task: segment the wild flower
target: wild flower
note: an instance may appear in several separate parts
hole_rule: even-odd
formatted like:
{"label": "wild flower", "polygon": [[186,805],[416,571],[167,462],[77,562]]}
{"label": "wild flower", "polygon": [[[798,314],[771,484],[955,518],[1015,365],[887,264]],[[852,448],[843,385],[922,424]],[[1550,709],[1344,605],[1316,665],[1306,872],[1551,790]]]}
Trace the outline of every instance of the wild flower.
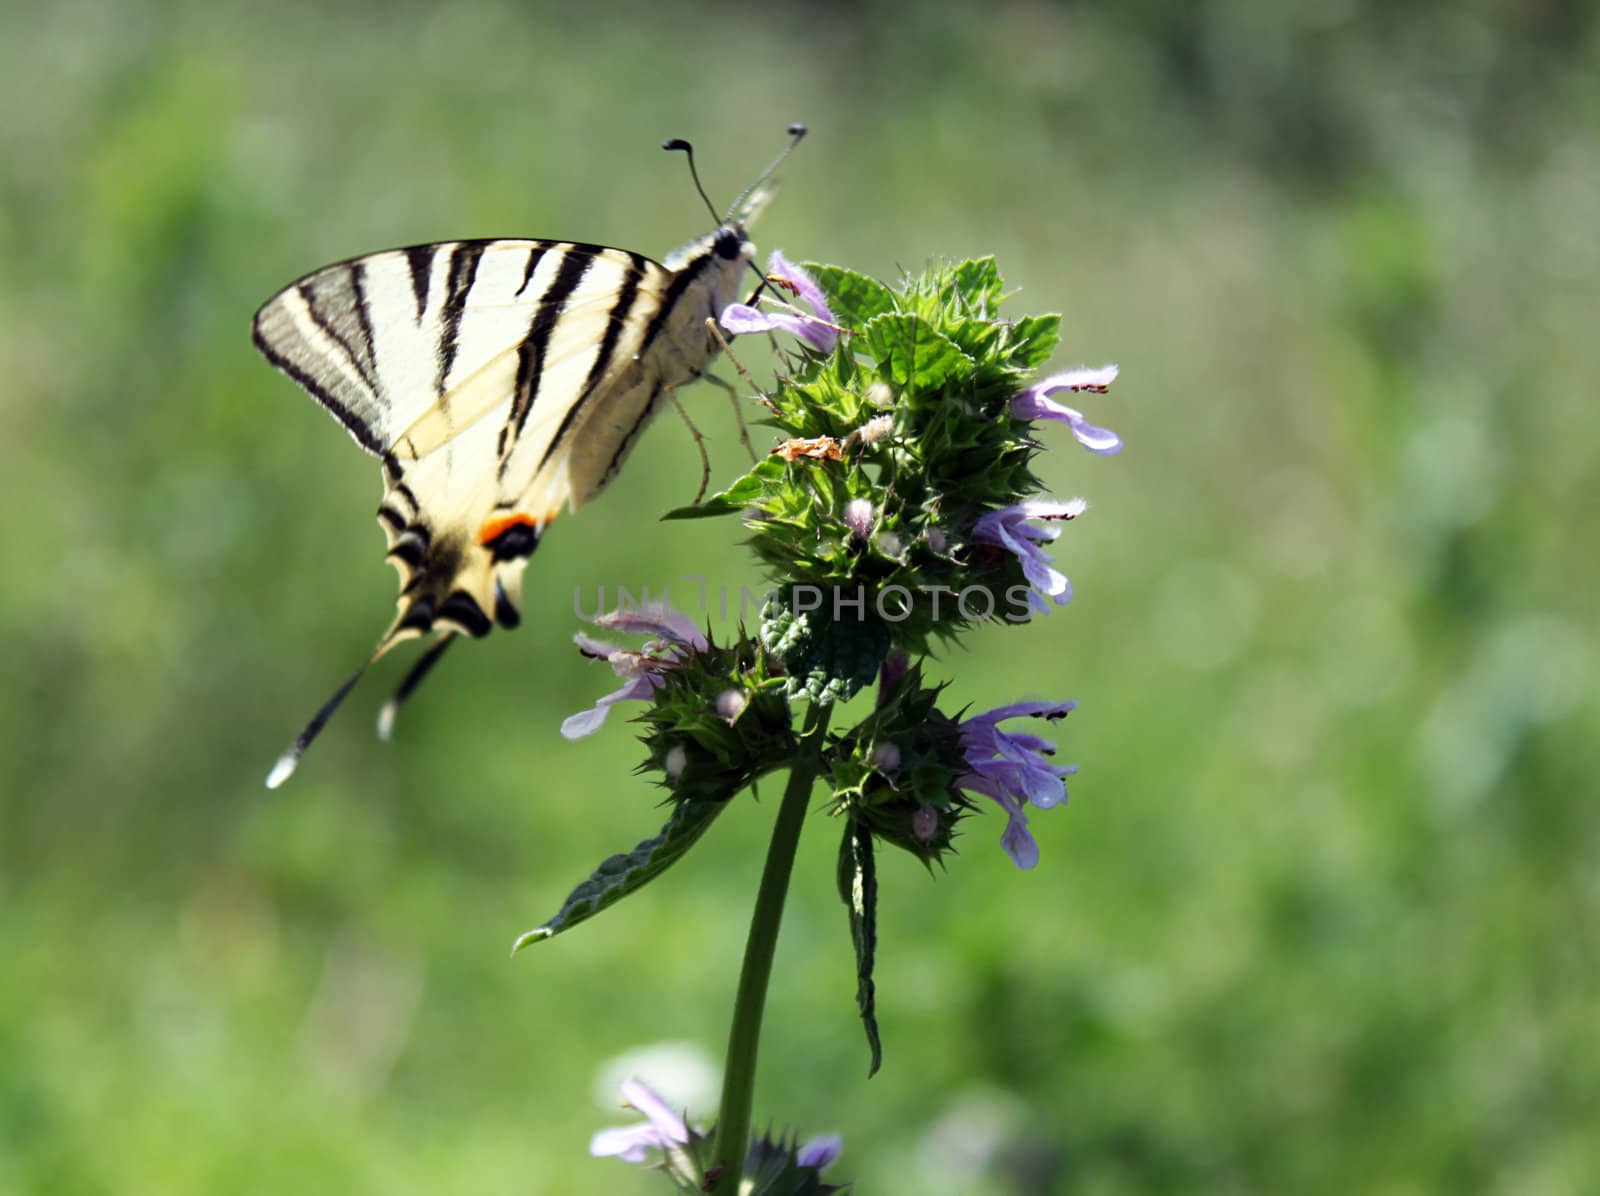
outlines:
{"label": "wild flower", "polygon": [[590,1153],[597,1157],[618,1157],[628,1162],[644,1163],[651,1149],[662,1151],[670,1157],[690,1142],[690,1131],[683,1117],[670,1106],[663,1097],[641,1080],[631,1079],[622,1083],[624,1104],[644,1114],[647,1120],[639,1124],[598,1131],[591,1140]]}
{"label": "wild flower", "polygon": [[1055,703],[1034,701],[1011,704],[961,721],[960,730],[968,771],[956,780],[957,787],[992,798],[1007,813],[1007,824],[1001,838],[1003,848],[1019,869],[1032,869],[1039,861],[1038,846],[1029,829],[1025,808],[1050,809],[1064,802],[1067,795],[1063,778],[1076,773],[1076,766],[1056,766],[1052,761],[1056,748],[1052,742],[1030,734],[1002,731],[998,724],[1012,718],[1033,717],[1054,721],[1063,718],[1077,706],[1073,700]]}
{"label": "wild flower", "polygon": [[795,309],[763,311],[743,303],[736,303],[724,308],[720,321],[726,331],[737,334],[784,330],[797,336],[819,353],[830,353],[838,342],[839,331],[824,294],[808,273],[787,261],[781,252],[774,251],[769,260],[768,275],[790,286],[795,296],[811,308],[811,315]]}
{"label": "wild flower", "polygon": [[1115,364],[1095,369],[1082,368],[1051,376],[1029,387],[1012,400],[1011,413],[1018,418],[1028,420],[1044,419],[1067,423],[1080,444],[1099,455],[1113,455],[1121,451],[1122,441],[1113,431],[1090,424],[1079,410],[1051,401],[1048,396],[1059,391],[1098,393],[1106,393],[1119,372]]}
{"label": "wild flower", "polygon": [[1052,522],[1073,520],[1082,514],[1088,505],[1081,498],[1066,501],[1030,499],[981,516],[973,524],[972,536],[973,542],[1001,547],[1016,557],[1031,587],[1029,598],[1032,608],[1046,614],[1050,608],[1042,599],[1049,598],[1057,605],[1065,605],[1073,595],[1068,578],[1053,567],[1053,558],[1039,546],[1053,541],[1061,534],[1058,527],[1034,527],[1032,520]]}
{"label": "wild flower", "polygon": [[639,649],[622,648],[579,632],[574,638],[584,656],[607,662],[624,683],[620,688],[598,699],[593,707],[568,717],[561,725],[561,735],[572,741],[592,734],[604,724],[612,706],[621,701],[648,700],[662,683],[665,672],[681,664],[689,654],[707,649],[708,641],[685,616],[664,606],[653,606],[639,612],[623,608],[599,616],[593,620],[597,626],[627,634],[641,634],[655,636]]}

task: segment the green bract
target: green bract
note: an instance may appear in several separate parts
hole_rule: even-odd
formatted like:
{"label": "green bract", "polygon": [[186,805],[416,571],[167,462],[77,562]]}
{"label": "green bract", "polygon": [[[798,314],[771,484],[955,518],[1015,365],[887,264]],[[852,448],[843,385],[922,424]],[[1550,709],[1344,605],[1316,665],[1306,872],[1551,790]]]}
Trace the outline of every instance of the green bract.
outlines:
{"label": "green bract", "polygon": [[[891,645],[924,652],[934,637],[950,638],[976,621],[1025,617],[1027,582],[1015,557],[966,539],[975,518],[1039,490],[1028,464],[1040,446],[1030,438],[1028,421],[1013,417],[1008,405],[1056,347],[1059,316],[1000,319],[1002,283],[992,258],[935,267],[895,289],[839,266],[808,266],[846,334],[832,354],[786,353],[786,371],[771,398],[777,413],[766,419],[785,443],[721,493],[669,517],[686,518],[743,513],[750,531],[748,543],[784,587],[782,599],[768,609],[762,639],[783,661],[798,691],[849,696],[860,682],[837,676],[822,683],[814,666],[817,659],[857,661],[870,647],[880,657]],[[851,502],[870,505],[870,530],[851,520]],[[789,649],[794,621],[804,615],[804,645]]]}

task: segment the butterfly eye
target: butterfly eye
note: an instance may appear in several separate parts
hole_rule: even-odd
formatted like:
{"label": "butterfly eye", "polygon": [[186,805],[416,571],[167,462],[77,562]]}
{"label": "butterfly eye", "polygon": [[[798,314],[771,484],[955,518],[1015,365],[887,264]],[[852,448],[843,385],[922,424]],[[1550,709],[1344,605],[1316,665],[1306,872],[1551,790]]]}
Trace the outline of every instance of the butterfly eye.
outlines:
{"label": "butterfly eye", "polygon": [[730,227],[725,226],[718,229],[715,235],[714,250],[720,258],[731,261],[738,258],[746,241],[744,236]]}

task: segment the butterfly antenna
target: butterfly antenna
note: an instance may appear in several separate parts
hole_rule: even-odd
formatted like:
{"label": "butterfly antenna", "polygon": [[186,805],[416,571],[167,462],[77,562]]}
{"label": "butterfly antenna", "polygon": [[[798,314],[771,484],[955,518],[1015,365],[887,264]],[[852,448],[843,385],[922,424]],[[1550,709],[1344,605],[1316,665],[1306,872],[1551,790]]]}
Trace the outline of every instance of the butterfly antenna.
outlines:
{"label": "butterfly antenna", "polygon": [[718,214],[714,204],[710,201],[698,175],[692,144],[687,140],[680,138],[673,138],[663,143],[662,148],[667,151],[682,151],[686,156],[694,185],[713,219],[720,225],[724,221]]}
{"label": "butterfly antenna", "polygon": [[302,756],[376,657],[370,658],[339,686],[298,735],[289,749],[280,756],[266,779],[266,788],[277,789],[294,773]]}
{"label": "butterfly antenna", "polygon": [[377,723],[377,733],[380,740],[387,742],[391,739],[395,721],[400,709],[431,671],[449,647],[459,637],[454,633],[446,630],[415,663],[406,675],[392,696],[380,711]]}
{"label": "butterfly antenna", "polygon": [[787,131],[791,139],[768,166],[736,199],[726,215],[721,218],[721,223],[727,223],[739,212],[747,199],[771,178],[808,132],[807,127],[802,123],[797,122],[789,125]]}

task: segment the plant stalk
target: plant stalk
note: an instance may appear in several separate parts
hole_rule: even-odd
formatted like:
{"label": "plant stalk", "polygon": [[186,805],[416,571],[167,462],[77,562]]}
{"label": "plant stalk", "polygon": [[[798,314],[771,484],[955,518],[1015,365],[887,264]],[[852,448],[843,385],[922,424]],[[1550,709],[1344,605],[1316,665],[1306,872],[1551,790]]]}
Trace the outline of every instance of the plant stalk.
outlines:
{"label": "plant stalk", "polygon": [[749,1141],[754,1085],[761,1028],[775,949],[794,861],[810,795],[821,765],[820,749],[831,713],[831,703],[813,703],[809,708],[807,721],[775,822],[751,920],[730,1031],[716,1141],[717,1179],[714,1191],[731,1196],[738,1191]]}

